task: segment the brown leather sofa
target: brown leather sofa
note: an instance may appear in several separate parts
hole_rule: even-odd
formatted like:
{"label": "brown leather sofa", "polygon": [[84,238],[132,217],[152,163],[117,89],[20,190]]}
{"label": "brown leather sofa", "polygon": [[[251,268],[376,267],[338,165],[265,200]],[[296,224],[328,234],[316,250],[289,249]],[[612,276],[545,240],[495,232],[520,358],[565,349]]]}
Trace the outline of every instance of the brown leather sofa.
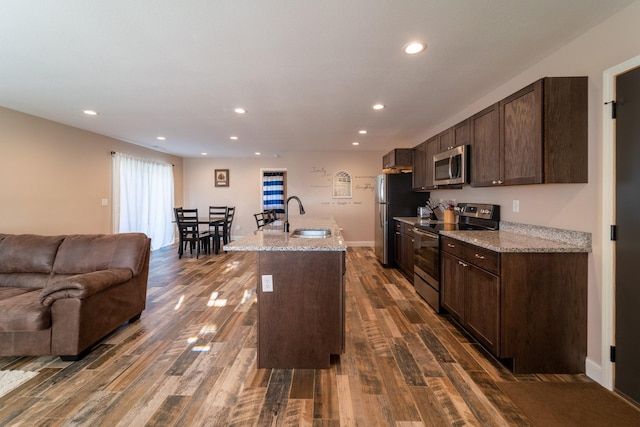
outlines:
{"label": "brown leather sofa", "polygon": [[145,307],[150,251],[150,239],[143,233],[125,233],[108,235],[70,235],[64,236],[12,235],[0,234],[0,356],[28,356],[57,355],[66,360],[78,360],[89,352],[92,346],[125,322],[137,321]]}

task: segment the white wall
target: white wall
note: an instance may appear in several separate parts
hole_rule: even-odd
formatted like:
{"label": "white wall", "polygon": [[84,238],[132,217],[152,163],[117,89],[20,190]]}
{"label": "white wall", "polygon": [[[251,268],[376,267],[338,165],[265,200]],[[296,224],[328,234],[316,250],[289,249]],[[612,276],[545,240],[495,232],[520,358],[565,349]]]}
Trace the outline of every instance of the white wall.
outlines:
{"label": "white wall", "polygon": [[[640,0],[592,29],[521,74],[472,103],[463,111],[425,133],[425,139],[434,134],[451,126],[534,81],[544,76],[562,76],[585,75],[589,77],[589,171],[588,184],[572,184],[540,185],[477,189],[466,188],[462,190],[433,192],[431,197],[444,198],[454,198],[460,201],[481,201],[502,205],[501,216],[502,220],[590,232],[593,240],[593,253],[589,256],[588,325],[588,374],[599,381],[602,364],[610,362],[602,360],[603,348],[613,344],[602,342],[602,300],[603,286],[612,287],[610,282],[603,283],[602,272],[603,245],[612,245],[609,241],[602,238],[607,234],[602,225],[602,123],[603,109],[602,88],[604,71],[640,54]],[[512,212],[512,200],[520,200],[520,213]]]}
{"label": "white wall", "polygon": [[[234,236],[241,236],[255,231],[256,225],[253,214],[261,211],[261,168],[287,169],[287,196],[299,196],[308,216],[327,217],[334,217],[339,226],[343,228],[343,236],[350,245],[371,245],[373,240],[374,198],[374,177],[381,172],[383,152],[355,150],[351,151],[329,153],[325,152],[289,152],[278,158],[228,158],[212,159],[208,158],[184,159],[184,207],[197,208],[206,214],[209,205],[223,205],[236,206]],[[349,172],[352,176],[353,184],[353,199],[332,199],[331,180],[334,173],[341,170]],[[215,187],[213,179],[215,169],[229,169],[230,187]],[[295,227],[295,217],[299,215],[296,202],[291,201],[289,218],[291,223]]]}

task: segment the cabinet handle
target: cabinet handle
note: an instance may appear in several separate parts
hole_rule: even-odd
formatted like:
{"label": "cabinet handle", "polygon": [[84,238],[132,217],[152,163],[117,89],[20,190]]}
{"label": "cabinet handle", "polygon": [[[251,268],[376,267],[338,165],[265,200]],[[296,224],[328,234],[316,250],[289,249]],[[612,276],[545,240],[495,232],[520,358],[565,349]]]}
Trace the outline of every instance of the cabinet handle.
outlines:
{"label": "cabinet handle", "polygon": [[454,248],[457,247],[453,244],[447,243],[447,246],[450,248]]}
{"label": "cabinet handle", "polygon": [[459,265],[464,266],[462,267],[466,267],[469,266],[465,263],[461,261],[458,261]]}
{"label": "cabinet handle", "polygon": [[500,185],[504,183],[500,180],[493,180],[492,183],[494,185]]}
{"label": "cabinet handle", "polygon": [[475,256],[475,258],[481,259],[485,259],[485,257],[476,253]]}

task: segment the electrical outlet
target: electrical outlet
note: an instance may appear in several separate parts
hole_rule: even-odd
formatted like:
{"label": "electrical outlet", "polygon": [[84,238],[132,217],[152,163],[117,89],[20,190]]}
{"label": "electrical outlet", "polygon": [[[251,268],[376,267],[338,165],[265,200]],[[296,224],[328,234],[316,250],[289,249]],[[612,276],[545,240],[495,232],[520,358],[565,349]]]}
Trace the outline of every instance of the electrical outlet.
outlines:
{"label": "electrical outlet", "polygon": [[102,206],[108,206],[108,199],[102,199],[101,202]]}
{"label": "electrical outlet", "polygon": [[513,200],[513,209],[512,209],[514,213],[515,213],[519,212],[520,208],[519,204],[519,200]]}
{"label": "electrical outlet", "polygon": [[273,292],[273,279],[272,275],[263,275],[261,276],[262,282],[262,291],[265,292]]}

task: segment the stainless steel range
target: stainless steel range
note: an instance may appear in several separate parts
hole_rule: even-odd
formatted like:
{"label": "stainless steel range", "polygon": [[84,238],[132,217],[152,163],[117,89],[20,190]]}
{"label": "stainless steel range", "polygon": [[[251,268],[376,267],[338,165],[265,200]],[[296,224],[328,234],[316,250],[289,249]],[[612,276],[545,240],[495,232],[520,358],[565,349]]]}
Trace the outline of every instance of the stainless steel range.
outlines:
{"label": "stainless steel range", "polygon": [[456,223],[445,223],[441,221],[429,220],[419,221],[414,224],[415,249],[414,258],[414,286],[420,296],[439,313],[440,311],[440,231],[447,230],[497,230],[499,225],[499,205],[475,203],[459,203],[455,209],[456,217]]}

